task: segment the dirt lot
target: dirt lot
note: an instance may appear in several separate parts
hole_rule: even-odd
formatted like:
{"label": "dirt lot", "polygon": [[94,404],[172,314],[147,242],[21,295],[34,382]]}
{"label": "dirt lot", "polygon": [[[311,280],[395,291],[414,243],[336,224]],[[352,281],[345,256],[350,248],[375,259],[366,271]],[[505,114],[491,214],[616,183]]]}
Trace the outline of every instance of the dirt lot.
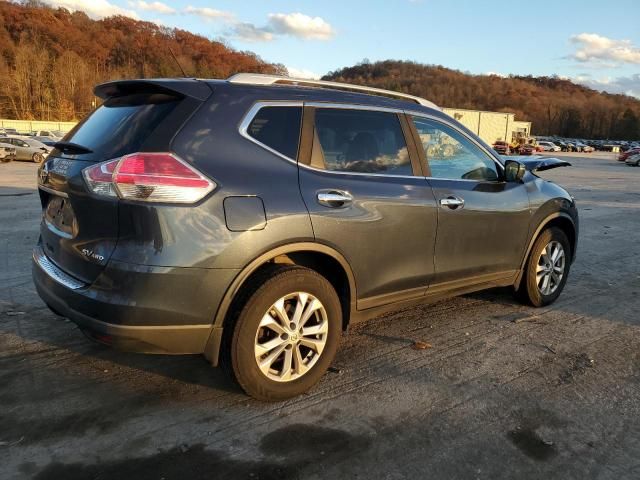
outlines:
{"label": "dirt lot", "polygon": [[[34,164],[0,164],[0,478],[72,479],[323,478],[563,478],[640,478],[640,168],[629,168],[602,153],[572,158],[575,167],[547,172],[545,176],[567,186],[578,200],[582,222],[578,257],[563,295],[554,306],[538,310],[518,305],[506,290],[494,290],[399,312],[356,327],[345,337],[334,367],[310,393],[282,404],[262,404],[249,399],[199,357],[169,357],[126,354],[89,343],[72,324],[51,314],[34,292],[30,278],[30,251],[37,238],[39,215]],[[414,339],[429,342],[434,348],[417,351],[409,348]]]}

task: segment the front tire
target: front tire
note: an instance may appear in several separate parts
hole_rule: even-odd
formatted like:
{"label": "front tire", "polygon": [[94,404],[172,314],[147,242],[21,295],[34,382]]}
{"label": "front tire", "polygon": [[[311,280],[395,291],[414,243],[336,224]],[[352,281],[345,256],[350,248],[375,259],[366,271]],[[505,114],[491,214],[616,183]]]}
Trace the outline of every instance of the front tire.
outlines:
{"label": "front tire", "polygon": [[332,285],[323,277],[313,270],[296,266],[277,266],[268,268],[265,274],[257,276],[244,292],[244,299],[238,307],[233,324],[228,327],[233,329],[222,359],[228,371],[246,393],[260,401],[280,401],[297,396],[307,391],[318,382],[332,362],[337,350],[342,330],[342,310],[338,296]]}
{"label": "front tire", "polygon": [[546,229],[539,235],[530,252],[522,278],[516,292],[520,300],[535,307],[541,307],[553,303],[560,295],[566,283],[569,272],[571,260],[571,248],[566,234],[560,228],[552,227]]}
{"label": "front tire", "polygon": [[37,153],[37,152],[32,155],[32,161],[35,163],[40,164],[44,160],[44,156],[40,153]]}

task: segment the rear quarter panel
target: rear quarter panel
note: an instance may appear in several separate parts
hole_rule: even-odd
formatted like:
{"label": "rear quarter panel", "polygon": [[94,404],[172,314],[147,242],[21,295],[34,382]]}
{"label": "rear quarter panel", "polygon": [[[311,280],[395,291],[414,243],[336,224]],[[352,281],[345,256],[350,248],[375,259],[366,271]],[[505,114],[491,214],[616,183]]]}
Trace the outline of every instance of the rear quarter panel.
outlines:
{"label": "rear quarter panel", "polygon": [[[194,206],[145,205],[121,202],[121,235],[113,259],[149,265],[214,268],[242,268],[259,255],[277,246],[298,241],[313,241],[313,233],[308,213],[299,191],[297,165],[266,150],[241,136],[238,130],[243,117],[258,98],[221,84],[209,100],[205,102],[174,138],[172,150],[216,182],[217,187],[205,200]],[[224,199],[231,196],[257,196],[263,200],[267,222],[264,228],[240,232],[229,230],[225,222]]]}

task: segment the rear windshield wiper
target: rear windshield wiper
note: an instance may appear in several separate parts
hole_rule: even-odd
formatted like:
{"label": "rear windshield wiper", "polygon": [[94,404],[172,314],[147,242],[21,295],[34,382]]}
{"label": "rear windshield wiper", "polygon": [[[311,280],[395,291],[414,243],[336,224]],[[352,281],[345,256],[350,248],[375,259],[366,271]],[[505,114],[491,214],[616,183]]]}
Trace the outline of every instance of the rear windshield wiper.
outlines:
{"label": "rear windshield wiper", "polygon": [[67,152],[80,154],[84,154],[93,153],[92,150],[82,145],[71,142],[67,142],[59,141],[61,142],[56,142],[53,146],[58,149],[66,153]]}

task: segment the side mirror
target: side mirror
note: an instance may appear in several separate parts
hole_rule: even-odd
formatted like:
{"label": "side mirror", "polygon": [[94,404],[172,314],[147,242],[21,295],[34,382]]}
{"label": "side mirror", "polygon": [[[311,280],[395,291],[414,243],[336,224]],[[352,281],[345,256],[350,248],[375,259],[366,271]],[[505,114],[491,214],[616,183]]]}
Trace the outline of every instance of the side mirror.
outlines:
{"label": "side mirror", "polygon": [[507,160],[505,163],[505,177],[507,182],[521,182],[526,172],[526,168],[525,165],[515,160]]}

